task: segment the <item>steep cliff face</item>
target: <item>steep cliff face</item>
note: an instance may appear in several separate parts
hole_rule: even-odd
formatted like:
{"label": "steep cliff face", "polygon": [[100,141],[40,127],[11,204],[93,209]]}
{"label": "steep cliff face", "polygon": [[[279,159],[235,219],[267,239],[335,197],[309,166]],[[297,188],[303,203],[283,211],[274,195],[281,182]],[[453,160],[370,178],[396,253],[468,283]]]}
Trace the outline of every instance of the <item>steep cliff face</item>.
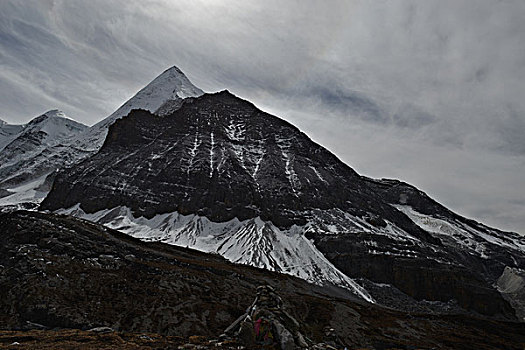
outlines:
{"label": "steep cliff face", "polygon": [[[340,285],[369,301],[386,300],[384,296],[400,292],[408,297],[412,306],[427,307],[426,301],[431,300],[441,303],[457,303],[461,308],[497,317],[514,318],[514,312],[493,286],[506,265],[519,267],[524,265],[525,240],[519,235],[490,229],[454,214],[411,186],[387,180],[372,180],[361,176],[289,123],[259,110],[250,103],[224,91],[181,101],[174,112],[159,116],[144,110],[135,110],[112,125],[100,151],[79,164],[58,173],[53,188],[42,204],[42,209],[55,210],[87,218],[146,240],[161,241],[221,254],[229,260],[291,274],[315,283]],[[407,306],[393,300],[391,306],[401,308]]]}
{"label": "steep cliff face", "polygon": [[[358,174],[325,149],[313,142],[296,128],[285,121],[256,109],[253,105],[226,92],[210,94],[185,102],[179,110],[169,116],[159,117],[145,111],[135,111],[111,128],[104,145],[99,153],[65,174],[59,176],[54,190],[46,200],[42,207],[53,209],[80,203],[83,210],[91,212],[123,205],[130,207],[134,214],[150,217],[156,214],[177,211],[183,214],[197,213],[219,222],[236,218],[243,220],[259,216],[281,227],[307,224],[307,210],[338,208],[356,216],[367,218],[375,227],[387,226],[385,219],[394,222],[416,236],[426,234],[403,215],[376,196]],[[106,191],[119,194],[107,196]]]}

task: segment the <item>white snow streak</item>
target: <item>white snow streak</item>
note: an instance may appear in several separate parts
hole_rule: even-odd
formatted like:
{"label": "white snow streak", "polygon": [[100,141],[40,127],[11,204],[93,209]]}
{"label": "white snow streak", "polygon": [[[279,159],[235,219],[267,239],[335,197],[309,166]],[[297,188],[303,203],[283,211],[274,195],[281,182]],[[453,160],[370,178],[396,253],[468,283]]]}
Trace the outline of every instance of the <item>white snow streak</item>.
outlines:
{"label": "white snow streak", "polygon": [[290,150],[292,139],[281,139],[276,136],[276,142],[281,151],[282,156],[285,163],[285,171],[293,192],[296,193],[301,189],[301,183],[293,167],[293,153],[289,153],[289,148]]}
{"label": "white snow streak", "polygon": [[191,170],[192,169],[195,157],[197,153],[197,150],[201,143],[201,141],[199,141],[199,134],[197,131],[195,134],[195,138],[192,146],[189,151],[190,156],[189,163],[188,161],[187,174],[189,178],[190,169]]}
{"label": "white snow streak", "polygon": [[323,182],[327,184],[329,183],[325,180],[314,166],[310,165],[309,167],[313,170],[317,177]]}
{"label": "white snow streak", "polygon": [[213,175],[213,166],[214,148],[214,135],[213,130],[210,135],[211,144],[210,145],[210,170],[209,177],[211,178]]}

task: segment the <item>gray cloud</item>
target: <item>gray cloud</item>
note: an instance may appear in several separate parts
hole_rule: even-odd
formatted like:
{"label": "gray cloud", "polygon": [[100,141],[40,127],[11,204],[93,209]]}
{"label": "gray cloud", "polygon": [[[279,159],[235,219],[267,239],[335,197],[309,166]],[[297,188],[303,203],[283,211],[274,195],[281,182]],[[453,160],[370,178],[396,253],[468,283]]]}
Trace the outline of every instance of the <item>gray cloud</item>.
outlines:
{"label": "gray cloud", "polygon": [[525,148],[525,102],[523,98],[525,68],[525,1],[464,0],[332,1],[210,1],[177,2],[165,0],[90,1],[70,0],[5,0],[0,3],[0,118],[13,122],[24,122],[48,109],[60,108],[76,120],[92,124],[106,116],[167,67],[177,64],[199,88],[209,91],[227,89],[294,123],[362,173],[378,177],[387,176],[409,180],[457,211],[493,225],[525,232],[525,205],[519,202],[525,195],[523,183]]}

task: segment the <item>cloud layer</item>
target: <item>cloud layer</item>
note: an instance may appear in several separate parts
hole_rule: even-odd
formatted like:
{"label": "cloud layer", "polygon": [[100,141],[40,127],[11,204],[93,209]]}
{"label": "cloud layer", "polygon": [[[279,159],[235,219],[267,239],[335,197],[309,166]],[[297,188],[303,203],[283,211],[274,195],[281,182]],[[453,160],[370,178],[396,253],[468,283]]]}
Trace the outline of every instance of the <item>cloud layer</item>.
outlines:
{"label": "cloud layer", "polygon": [[502,228],[525,232],[525,182],[520,175],[525,173],[525,21],[525,1],[406,0],[392,1],[245,1],[241,2],[204,0],[184,3],[165,0],[90,1],[70,0],[5,0],[0,3],[0,118],[12,122],[25,122],[48,109],[59,108],[75,119],[90,125],[105,117],[167,67],[177,64],[199,88],[209,91],[227,89],[296,124],[315,140],[326,146],[361,173],[376,177],[395,177],[411,182],[460,213]]}

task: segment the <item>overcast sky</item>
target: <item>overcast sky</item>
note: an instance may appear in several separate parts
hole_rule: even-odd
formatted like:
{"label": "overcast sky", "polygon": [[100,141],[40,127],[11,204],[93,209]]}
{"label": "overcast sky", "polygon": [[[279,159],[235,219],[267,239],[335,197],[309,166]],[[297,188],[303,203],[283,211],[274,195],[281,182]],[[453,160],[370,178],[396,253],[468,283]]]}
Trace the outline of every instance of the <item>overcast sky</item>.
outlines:
{"label": "overcast sky", "polygon": [[328,148],[360,173],[368,176],[397,178],[413,184],[458,213],[503,229],[525,232],[525,1],[443,0],[254,1],[82,0],[0,0],[0,118],[11,123],[23,123],[50,109],[59,108],[73,119],[90,125],[103,119],[166,68],[177,64],[197,87],[210,92],[226,89],[295,124],[313,139]]}

